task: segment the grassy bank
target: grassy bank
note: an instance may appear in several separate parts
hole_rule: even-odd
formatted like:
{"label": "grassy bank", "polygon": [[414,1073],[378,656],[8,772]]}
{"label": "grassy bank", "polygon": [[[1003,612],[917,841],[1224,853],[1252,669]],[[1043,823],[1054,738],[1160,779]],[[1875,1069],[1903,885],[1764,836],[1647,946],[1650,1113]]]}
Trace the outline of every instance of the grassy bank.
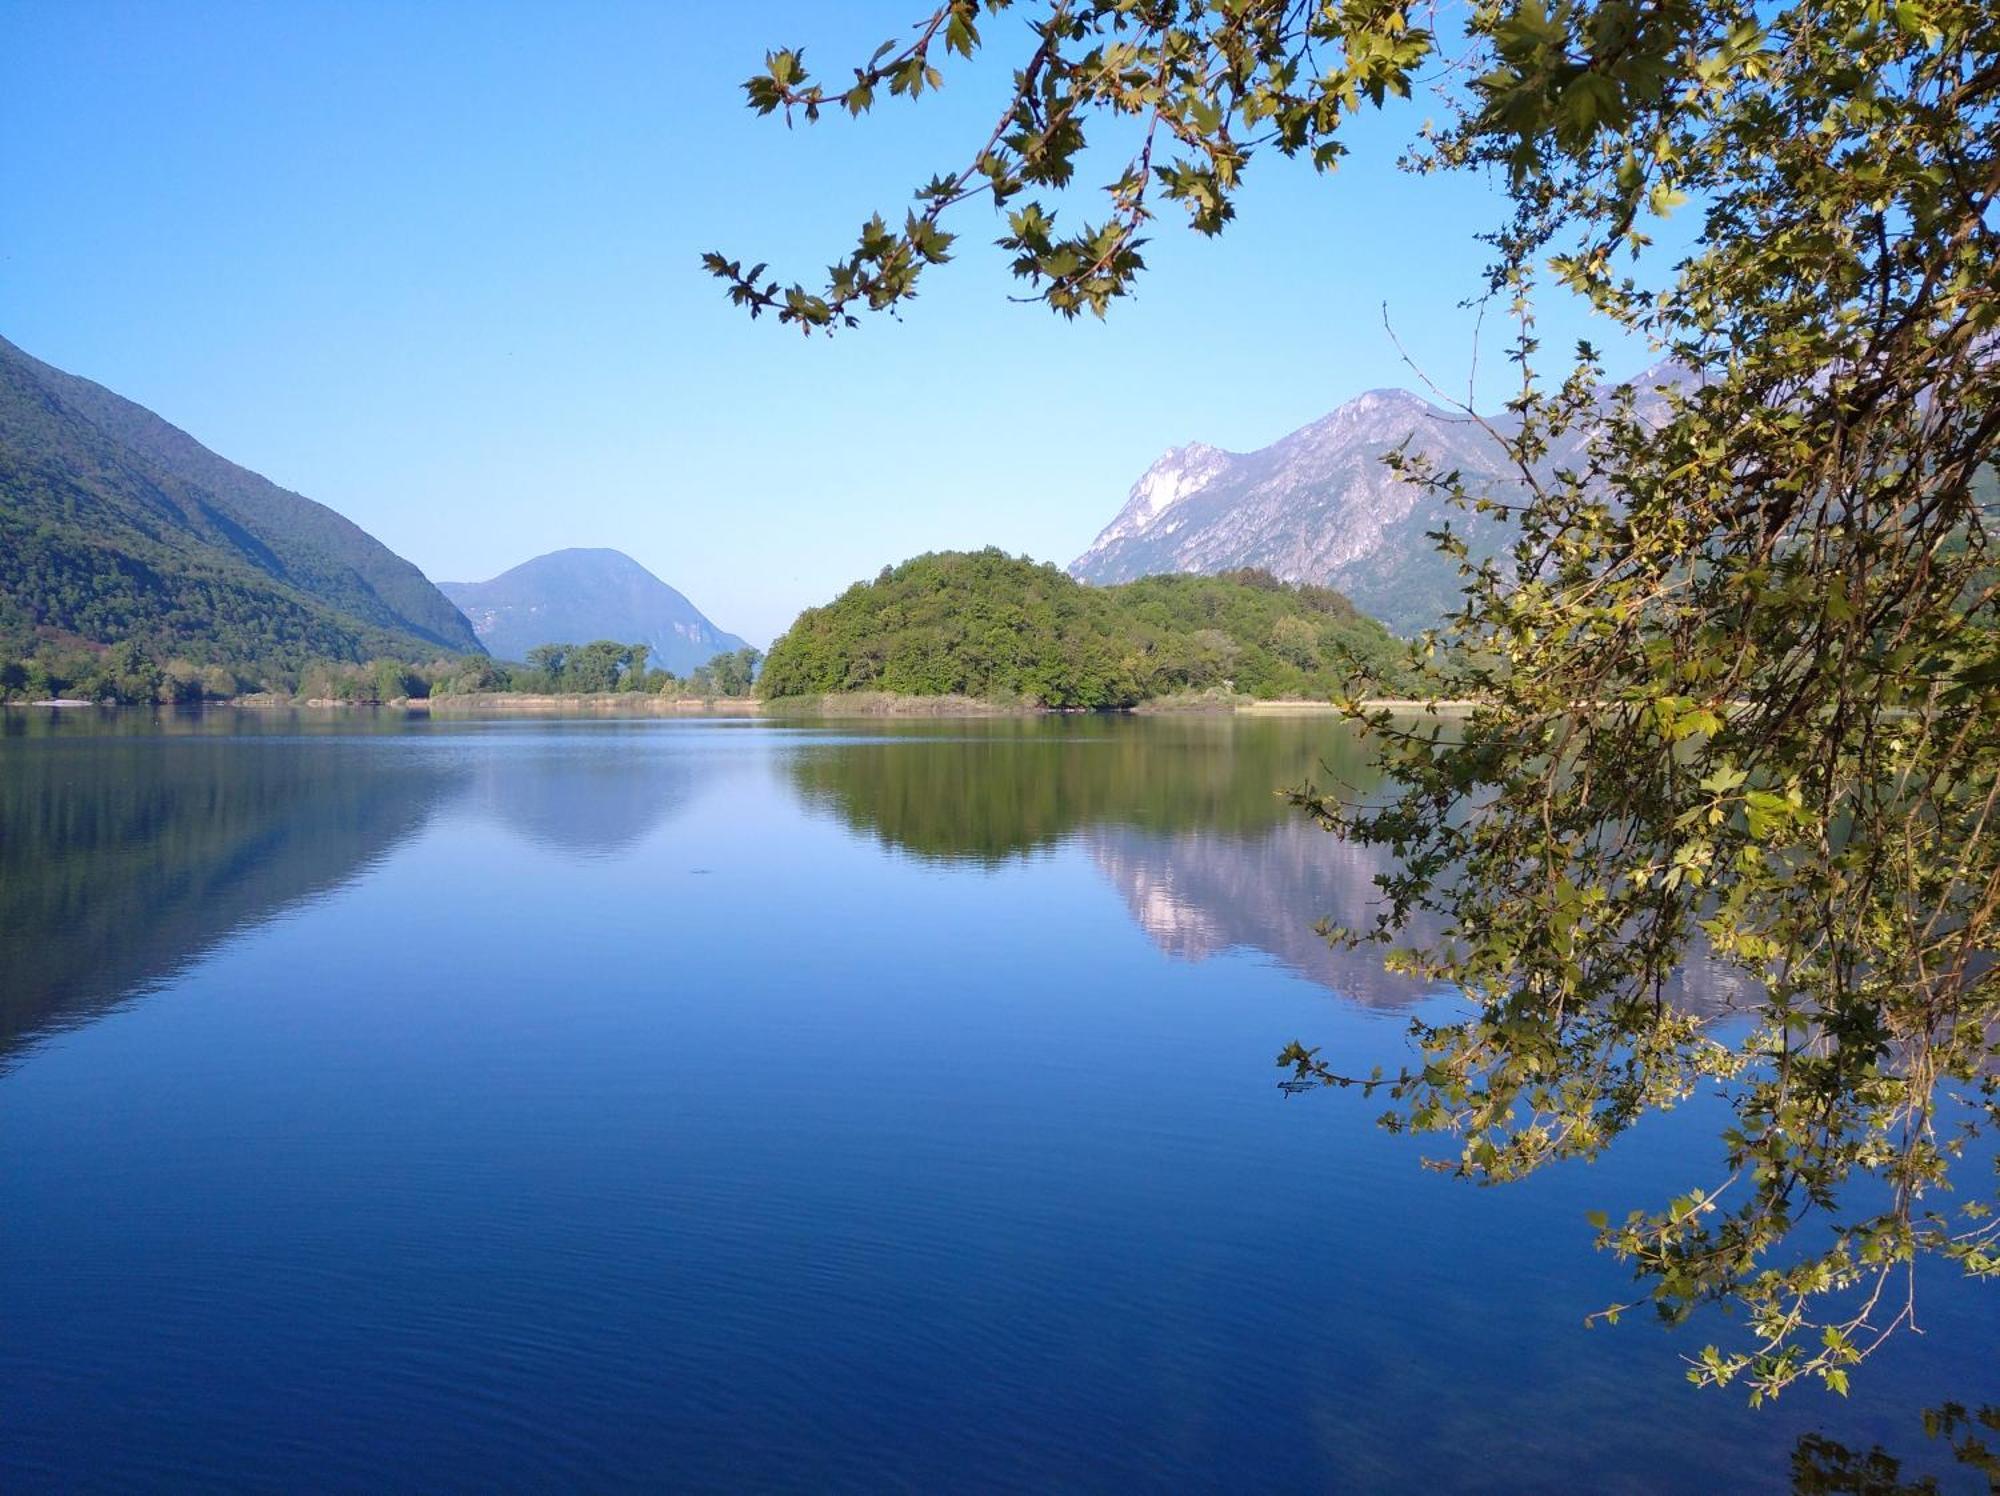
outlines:
{"label": "grassy bank", "polygon": [[766,704],[749,697],[683,697],[631,691],[583,694],[478,693],[434,697],[402,704],[439,715],[501,711],[549,711],[614,715],[714,715],[737,716],[761,715]]}
{"label": "grassy bank", "polygon": [[770,714],[825,717],[972,717],[1034,715],[1047,710],[1035,703],[990,701],[962,695],[916,695],[885,692],[860,692],[780,697],[763,702],[763,709]]}
{"label": "grassy bank", "polygon": [[[1340,704],[1321,698],[1256,698],[1237,693],[1209,691],[1157,698],[1140,703],[1131,710],[1139,714],[1238,713],[1257,715],[1340,715],[1344,709]],[[1400,713],[1463,713],[1475,705],[1470,700],[1373,697],[1364,699],[1360,704],[1366,710],[1387,710]]]}
{"label": "grassy bank", "polygon": [[[960,695],[927,696],[880,692],[777,698],[763,703],[766,713],[817,716],[899,716],[903,717],[1004,716],[1058,714],[1060,710],[1031,702],[986,700]],[[1343,709],[1331,701],[1310,698],[1260,699],[1237,693],[1213,690],[1150,699],[1121,710],[1136,715],[1206,714],[1299,715],[1338,715]],[[1413,713],[1459,713],[1472,709],[1473,701],[1402,698],[1370,698],[1361,703],[1365,709]]]}

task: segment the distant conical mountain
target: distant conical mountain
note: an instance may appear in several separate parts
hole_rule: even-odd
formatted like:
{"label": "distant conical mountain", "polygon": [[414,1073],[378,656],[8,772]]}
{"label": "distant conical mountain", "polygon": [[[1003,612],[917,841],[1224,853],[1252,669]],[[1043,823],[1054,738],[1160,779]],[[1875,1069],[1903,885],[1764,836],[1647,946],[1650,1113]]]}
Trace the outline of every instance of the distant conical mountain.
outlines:
{"label": "distant conical mountain", "polygon": [[[1448,520],[1476,557],[1493,555],[1510,533],[1500,520],[1465,514],[1393,472],[1381,459],[1403,443],[1501,499],[1520,494],[1520,481],[1495,436],[1478,422],[1400,389],[1368,392],[1257,452],[1232,453],[1199,443],[1170,450],[1135,483],[1122,510],[1069,569],[1081,581],[1112,584],[1163,572],[1215,573],[1246,566],[1265,568],[1285,580],[1330,586],[1401,633],[1416,633],[1441,621],[1460,600],[1457,564],[1440,555],[1426,535]],[[1686,376],[1668,364],[1641,373],[1632,383],[1643,393]],[[1548,459],[1551,467],[1575,461],[1582,438],[1576,434]],[[1640,409],[1665,408],[1656,395],[1642,393]],[[1512,422],[1501,416],[1491,426],[1504,434]]]}
{"label": "distant conical mountain", "polygon": [[49,366],[0,338],[0,633],[52,632],[104,643],[128,639],[234,662],[299,663],[306,659],[477,652],[480,646],[468,623],[420,571],[338,513],[226,460],[160,417],[98,385]]}
{"label": "distant conical mountain", "polygon": [[571,548],[536,557],[484,583],[441,583],[442,591],[466,613],[486,649],[496,657],[519,661],[535,646],[550,643],[584,643],[604,639],[649,645],[653,665],[683,674],[719,654],[745,647],[745,640],[719,629],[684,596],[627,555],[614,549]]}

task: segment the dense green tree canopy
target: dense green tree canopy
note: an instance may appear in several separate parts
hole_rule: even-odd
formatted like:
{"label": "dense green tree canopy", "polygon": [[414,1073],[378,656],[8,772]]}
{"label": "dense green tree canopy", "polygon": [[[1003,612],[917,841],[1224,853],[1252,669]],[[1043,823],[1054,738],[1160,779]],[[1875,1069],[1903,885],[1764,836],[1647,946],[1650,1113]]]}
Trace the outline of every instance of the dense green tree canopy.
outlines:
{"label": "dense green tree canopy", "polygon": [[766,697],[873,691],[1025,701],[1053,707],[1122,707],[1177,693],[1217,689],[1269,698],[1393,692],[1408,683],[1407,651],[1377,622],[1360,616],[1342,596],[1323,588],[1286,586],[1262,571],[1218,577],[1156,577],[1117,587],[1087,588],[1056,568],[990,550],[923,555],[853,587],[829,605],[806,610],[773,648],[759,685]]}
{"label": "dense green tree canopy", "polygon": [[[1464,1021],[1420,1030],[1421,1059],[1392,1084],[1399,1124],[1457,1134],[1453,1171],[1498,1180],[1602,1148],[1647,1111],[1719,1081],[1736,1108],[1712,1177],[1660,1210],[1601,1225],[1600,1239],[1638,1271],[1642,1300],[1677,1320],[1712,1302],[1743,1310],[1747,1334],[1694,1357],[1690,1375],[1770,1394],[1807,1375],[1844,1392],[1851,1366],[1915,1316],[1916,1261],[1935,1255],[1982,1276],[2000,1271],[1990,1147],[1965,1131],[2000,1120],[1994,1036],[2000,1035],[2000,645],[1991,478],[2000,426],[2000,9],[1986,0],[1562,0],[1474,0],[1442,37],[1404,0],[1056,0],[1033,7],[1026,32],[992,23],[1005,0],[951,0],[833,88],[810,77],[796,48],[774,52],[746,89],[755,109],[805,119],[939,86],[945,56],[1022,35],[1014,88],[991,135],[928,185],[900,227],[875,218],[821,287],[787,286],[718,253],[707,262],[740,304],[812,331],[902,303],[950,252],[949,210],[978,195],[1000,208],[1015,271],[1058,313],[1104,312],[1140,274],[1143,230],[1163,198],[1206,234],[1225,228],[1249,163],[1271,150],[1334,165],[1348,117],[1420,85],[1436,88],[1441,124],[1410,142],[1418,170],[1490,170],[1509,202],[1487,233],[1495,304],[1513,317],[1520,390],[1491,435],[1529,489],[1504,503],[1518,539],[1507,565],[1467,565],[1464,604],[1442,631],[1477,668],[1478,711],[1449,736],[1377,721],[1385,761],[1407,790],[1385,809],[1302,795],[1328,826],[1400,854],[1383,925],[1355,936],[1397,941],[1420,914],[1447,932],[1398,958],[1465,991]],[[1594,353],[1545,367],[1533,331],[1537,294],[1572,293],[1676,362],[1680,375],[1603,409]],[[1722,1030],[1675,1014],[1659,997],[1667,975],[1698,939],[1739,965],[1764,994],[1753,1022]],[[1098,222],[1058,227],[1055,205],[1108,122],[1137,143]],[[1401,465],[1441,500],[1493,511],[1501,502],[1409,451]],[[1651,225],[1674,210],[1698,216],[1690,249],[1659,255]],[[1557,441],[1583,435],[1588,458],[1550,476],[1539,462]],[[1338,1067],[1299,1049],[1293,1062],[1332,1081]]]}

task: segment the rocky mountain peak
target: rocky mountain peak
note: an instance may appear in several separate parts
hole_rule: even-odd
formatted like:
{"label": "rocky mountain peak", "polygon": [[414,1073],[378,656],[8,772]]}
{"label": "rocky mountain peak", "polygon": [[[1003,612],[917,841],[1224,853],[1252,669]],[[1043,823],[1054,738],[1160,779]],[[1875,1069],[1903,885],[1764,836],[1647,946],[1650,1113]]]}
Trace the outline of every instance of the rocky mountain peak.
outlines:
{"label": "rocky mountain peak", "polygon": [[[1233,455],[1205,443],[1194,442],[1170,449],[1135,482],[1122,509],[1085,556],[1154,529],[1170,511],[1201,492],[1229,469]],[[1080,576],[1081,559],[1071,570]]]}
{"label": "rocky mountain peak", "polygon": [[[1504,501],[1522,496],[1522,482],[1509,456],[1486,424],[1405,389],[1368,390],[1260,450],[1231,454],[1197,443],[1170,451],[1141,478],[1119,513],[1069,569],[1082,581],[1114,584],[1150,574],[1261,567],[1285,580],[1330,585],[1400,632],[1413,634],[1435,625],[1456,608],[1461,596],[1457,563],[1439,554],[1429,534],[1448,521],[1476,558],[1498,554],[1509,536],[1503,519],[1468,514],[1390,469],[1383,457],[1398,446],[1426,455],[1443,471],[1457,471],[1469,487]],[[1631,377],[1641,420],[1665,420],[1670,407],[1660,387],[1687,388],[1700,376],[1686,367],[1665,359]],[[1551,455],[1551,463],[1575,457],[1588,435],[1577,429]],[[1504,413],[1490,423],[1502,433],[1516,423]]]}
{"label": "rocky mountain peak", "polygon": [[[1447,517],[1442,501],[1395,474],[1381,459],[1405,442],[1474,478],[1484,473],[1504,487],[1508,464],[1489,436],[1477,426],[1405,389],[1373,389],[1260,450],[1235,455],[1198,442],[1168,452],[1136,482],[1120,512],[1069,569],[1083,581],[1113,583],[1161,572],[1217,572],[1245,566],[1263,567],[1284,580],[1329,584],[1398,630],[1414,633],[1437,622],[1457,600],[1457,571],[1425,536]],[[1477,535],[1483,524],[1457,518],[1454,527]]]}

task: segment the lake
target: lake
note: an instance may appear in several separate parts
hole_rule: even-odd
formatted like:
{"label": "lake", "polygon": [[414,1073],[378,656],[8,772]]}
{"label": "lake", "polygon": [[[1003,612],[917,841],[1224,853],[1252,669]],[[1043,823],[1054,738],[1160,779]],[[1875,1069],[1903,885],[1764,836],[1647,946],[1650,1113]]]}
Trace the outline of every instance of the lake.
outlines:
{"label": "lake", "polygon": [[[1364,916],[1377,864],[1303,823],[1273,792],[1308,777],[1367,784],[1366,754],[1326,718],[1093,718],[791,725],[759,720],[433,720],[420,714],[7,712],[0,732],[0,1489],[464,1489],[1786,1491],[1799,1439],[1817,1431],[1979,1489],[1922,1437],[1924,1407],[2000,1401],[2000,1297],[1934,1263],[1922,1278],[1922,1326],[1858,1370],[1851,1402],[1802,1386],[1761,1411],[1682,1377],[1707,1327],[1581,1326],[1631,1285],[1584,1223],[1715,1178],[1715,1103],[1648,1120],[1599,1161],[1484,1190],[1420,1169],[1425,1144],[1374,1127],[1381,1100],[1280,1092],[1274,1055],[1295,1037],[1358,1070],[1402,1059],[1412,1016],[1448,1013],[1452,1001],[1324,945],[1312,924]],[[1727,1008],[1729,983],[1691,973],[1678,1000]]]}

